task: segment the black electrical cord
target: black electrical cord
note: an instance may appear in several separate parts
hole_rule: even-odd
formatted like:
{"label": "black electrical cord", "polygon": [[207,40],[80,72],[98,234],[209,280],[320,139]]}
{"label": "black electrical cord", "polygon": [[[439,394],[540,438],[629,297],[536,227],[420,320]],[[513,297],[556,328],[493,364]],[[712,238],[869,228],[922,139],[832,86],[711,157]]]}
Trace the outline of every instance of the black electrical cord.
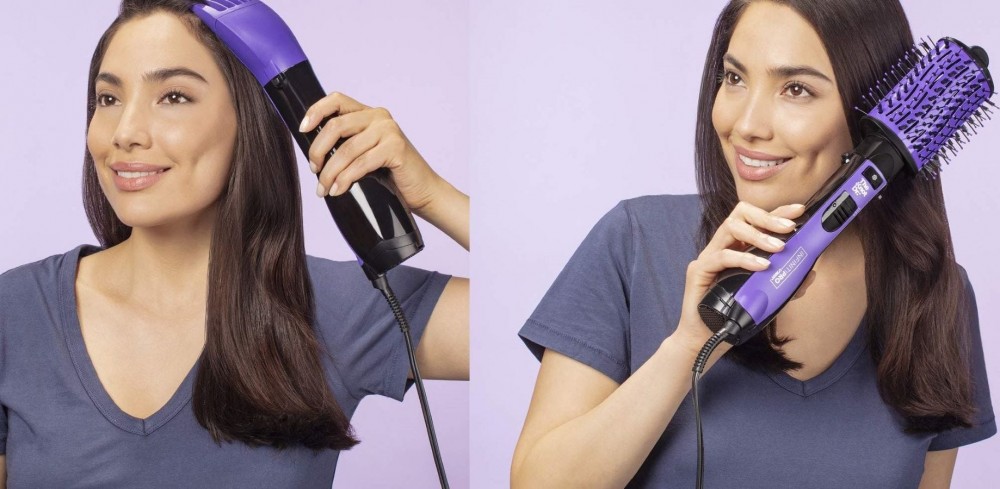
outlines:
{"label": "black electrical cord", "polygon": [[702,424],[699,403],[698,382],[710,356],[724,339],[739,332],[736,323],[729,321],[725,326],[714,333],[705,344],[697,356],[692,369],[692,396],[696,422],[697,444],[697,465],[696,488],[703,489],[704,462],[704,450]]}
{"label": "black electrical cord", "polygon": [[431,448],[434,461],[442,489],[449,489],[449,486],[435,431],[422,379],[416,361],[408,322],[396,297],[383,273],[371,281],[373,286],[381,292],[389,304],[404,337],[411,370],[416,387]]}

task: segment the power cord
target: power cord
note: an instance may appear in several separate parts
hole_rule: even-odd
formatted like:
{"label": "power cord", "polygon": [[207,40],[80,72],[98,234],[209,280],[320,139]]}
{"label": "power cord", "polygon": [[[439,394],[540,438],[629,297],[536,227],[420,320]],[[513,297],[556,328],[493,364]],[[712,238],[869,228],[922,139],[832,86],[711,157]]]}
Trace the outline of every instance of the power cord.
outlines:
{"label": "power cord", "polygon": [[697,466],[696,489],[703,489],[704,462],[704,449],[702,425],[699,402],[698,383],[710,356],[722,341],[728,337],[736,334],[739,330],[735,322],[728,321],[725,326],[714,333],[705,344],[697,356],[692,369],[692,387],[693,407],[695,412],[697,439]]}
{"label": "power cord", "polygon": [[436,435],[422,379],[416,362],[409,325],[400,305],[384,274],[380,274],[372,282],[373,286],[381,292],[389,304],[401,331],[404,337],[411,370],[416,387],[436,469],[442,489],[449,489],[447,478]]}

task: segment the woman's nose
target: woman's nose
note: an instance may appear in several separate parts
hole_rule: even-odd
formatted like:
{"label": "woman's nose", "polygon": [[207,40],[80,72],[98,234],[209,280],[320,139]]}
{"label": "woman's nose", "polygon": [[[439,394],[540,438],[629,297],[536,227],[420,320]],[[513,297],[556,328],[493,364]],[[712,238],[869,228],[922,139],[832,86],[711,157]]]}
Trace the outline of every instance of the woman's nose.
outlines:
{"label": "woman's nose", "polygon": [[130,104],[124,107],[113,137],[112,142],[116,149],[127,151],[131,149],[135,146],[142,148],[148,148],[151,140],[148,130],[148,112],[137,104]]}
{"label": "woman's nose", "polygon": [[773,132],[772,119],[773,113],[771,103],[769,97],[763,93],[755,93],[746,99],[735,125],[734,130],[744,141],[750,141],[757,139],[767,140],[773,138]]}

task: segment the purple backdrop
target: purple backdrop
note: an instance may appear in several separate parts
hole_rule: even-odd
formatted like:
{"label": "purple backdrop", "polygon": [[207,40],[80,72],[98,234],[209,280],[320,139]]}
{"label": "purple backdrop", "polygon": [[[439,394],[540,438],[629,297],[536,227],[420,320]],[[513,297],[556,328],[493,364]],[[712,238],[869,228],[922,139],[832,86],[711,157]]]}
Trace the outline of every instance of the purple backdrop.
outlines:
{"label": "purple backdrop", "polygon": [[[538,365],[515,334],[592,225],[620,199],[649,194],[696,192],[693,168],[693,134],[699,81],[714,21],[724,2],[667,2],[648,0],[625,2],[509,0],[505,2],[476,2],[471,5],[471,144],[475,197],[473,266],[478,280],[473,293],[474,312],[472,409],[473,487],[507,487],[509,463],[529,402]],[[995,258],[994,215],[1000,213],[994,183],[1000,180],[995,154],[1000,121],[992,121],[942,175],[958,261],[967,268],[977,293],[988,367],[994,389],[994,410],[1000,410],[1000,332],[996,327],[999,266]],[[1000,60],[1000,34],[994,29],[1000,6],[995,0],[957,0],[945,7],[940,1],[904,1],[915,34],[938,37],[949,35],[984,47]],[[953,487],[993,487],[1000,478],[1000,466],[994,461],[1000,446],[999,436],[960,450]]]}
{"label": "purple backdrop", "polygon": [[[99,36],[117,14],[118,0],[93,0],[85,2],[63,2],[43,8],[29,2],[7,2],[0,20],[0,43],[4,62],[0,67],[0,87],[7,96],[0,118],[0,157],[5,171],[0,181],[0,271],[64,252],[81,243],[98,243],[87,223],[81,202],[81,165],[85,142],[85,99],[89,61]],[[296,34],[326,89],[341,91],[369,105],[388,107],[412,142],[439,173],[468,193],[468,6],[463,2],[395,2],[268,0]],[[437,487],[437,481],[415,393],[411,392],[404,403],[373,397],[363,401],[353,421],[363,444],[341,456],[336,478],[337,487]],[[444,457],[453,487],[469,487],[468,383],[430,381],[427,387]],[[315,192],[315,178],[300,156],[307,253],[345,261],[353,258]],[[427,248],[407,264],[468,277],[469,254],[428,224],[420,222]]]}

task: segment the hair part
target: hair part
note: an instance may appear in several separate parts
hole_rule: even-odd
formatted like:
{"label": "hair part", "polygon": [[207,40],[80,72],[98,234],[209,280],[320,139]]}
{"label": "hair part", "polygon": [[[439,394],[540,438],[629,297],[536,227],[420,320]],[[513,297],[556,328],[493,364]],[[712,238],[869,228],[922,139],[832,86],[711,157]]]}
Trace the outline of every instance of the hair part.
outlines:
{"label": "hair part", "polygon": [[[314,298],[306,262],[300,189],[294,148],[288,131],[252,74],[191,11],[194,0],[123,0],[119,14],[98,42],[89,68],[87,123],[88,128],[95,112],[95,80],[111,39],[125,23],[160,11],[176,15],[212,54],[226,80],[236,113],[237,131],[231,174],[216,205],[217,216],[210,249],[206,319],[206,340],[193,391],[193,407],[196,418],[217,443],[238,441],[253,446],[269,446],[280,449],[299,445],[312,449],[347,449],[358,443],[348,419],[334,397],[320,362],[325,352],[314,330]],[[112,247],[128,239],[132,230],[119,219],[100,186],[92,155],[85,149],[83,180],[83,201],[88,220],[102,247]]]}
{"label": "hair part", "polygon": [[[885,198],[871,203],[856,219],[864,250],[868,308],[865,314],[870,350],[877,367],[878,386],[882,399],[906,419],[908,432],[942,431],[957,426],[970,427],[974,410],[969,362],[969,305],[959,268],[955,260],[940,180],[926,180],[903,171],[884,192]],[[723,68],[722,58],[742,13],[753,1],[768,1],[795,9],[817,31],[831,60],[853,144],[860,143],[860,113],[853,108],[870,87],[914,44],[909,25],[899,0],[873,2],[869,0],[731,0],[718,18],[706,60],[698,102],[695,143],[697,183],[703,210],[698,244],[703,248],[739,201],[733,176],[729,170],[711,116],[719,86],[718,75]],[[728,354],[733,360],[752,368],[774,371],[802,368],[802,364],[788,359],[780,347],[793,339],[776,335],[774,321],[761,333]]]}

